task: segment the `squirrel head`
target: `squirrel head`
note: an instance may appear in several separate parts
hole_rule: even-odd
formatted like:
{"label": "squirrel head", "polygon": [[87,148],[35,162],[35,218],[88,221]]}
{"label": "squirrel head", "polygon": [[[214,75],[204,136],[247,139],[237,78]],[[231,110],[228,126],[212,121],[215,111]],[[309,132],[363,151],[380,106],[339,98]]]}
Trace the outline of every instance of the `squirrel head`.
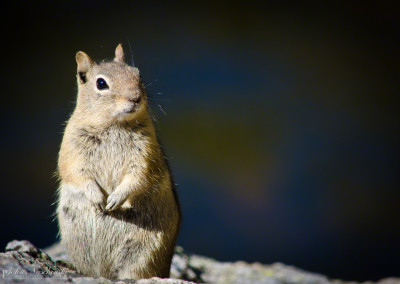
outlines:
{"label": "squirrel head", "polygon": [[124,59],[124,52],[120,43],[115,50],[115,57],[113,61],[97,63],[92,60],[90,56],[80,50],[76,55],[77,66],[78,96],[76,110],[80,111],[80,117],[93,124],[107,125],[118,122],[138,121],[147,115],[147,100],[146,91],[137,68],[127,65]]}

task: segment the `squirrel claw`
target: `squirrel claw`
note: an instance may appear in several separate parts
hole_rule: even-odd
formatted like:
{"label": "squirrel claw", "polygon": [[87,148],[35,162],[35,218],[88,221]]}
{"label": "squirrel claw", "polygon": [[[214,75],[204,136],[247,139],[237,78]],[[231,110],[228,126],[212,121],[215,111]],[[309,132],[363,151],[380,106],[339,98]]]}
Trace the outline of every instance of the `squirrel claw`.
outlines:
{"label": "squirrel claw", "polygon": [[103,204],[95,204],[96,209],[101,212],[103,212],[105,209]]}
{"label": "squirrel claw", "polygon": [[107,199],[107,204],[105,208],[106,211],[110,211],[114,210],[121,205],[125,201],[125,197],[122,194],[115,192],[111,194],[110,194]]}

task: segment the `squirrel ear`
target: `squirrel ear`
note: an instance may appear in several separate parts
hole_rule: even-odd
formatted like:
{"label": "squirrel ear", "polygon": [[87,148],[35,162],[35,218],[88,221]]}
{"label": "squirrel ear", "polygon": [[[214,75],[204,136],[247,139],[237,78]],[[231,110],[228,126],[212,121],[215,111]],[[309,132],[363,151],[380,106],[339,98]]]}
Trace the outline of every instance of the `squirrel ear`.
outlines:
{"label": "squirrel ear", "polygon": [[94,65],[94,61],[90,58],[90,56],[85,53],[81,51],[78,51],[76,55],[76,61],[78,65],[78,74],[79,80],[83,83],[87,82],[86,81],[86,74],[90,68]]}
{"label": "squirrel ear", "polygon": [[121,44],[119,44],[116,48],[115,52],[115,56],[114,61],[117,62],[123,63],[125,62],[125,58],[123,49]]}

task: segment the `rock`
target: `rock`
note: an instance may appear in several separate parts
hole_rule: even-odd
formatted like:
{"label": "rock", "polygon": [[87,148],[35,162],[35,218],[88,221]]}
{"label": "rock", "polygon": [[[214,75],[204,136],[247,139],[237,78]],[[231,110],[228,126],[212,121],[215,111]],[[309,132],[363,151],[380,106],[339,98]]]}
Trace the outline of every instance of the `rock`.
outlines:
{"label": "rock", "polygon": [[64,283],[66,279],[80,276],[76,272],[68,268],[54,262],[46,253],[32,245],[29,241],[11,241],[6,247],[6,253],[0,253],[0,265],[1,279],[6,283],[14,283],[19,282],[42,283],[44,280],[56,283]]}
{"label": "rock", "polygon": [[[278,263],[270,265],[255,263],[251,264],[243,262],[219,262],[210,258],[196,255],[187,254],[181,247],[177,247],[172,263],[171,272],[171,278],[167,279],[156,278],[136,280],[120,280],[116,281],[103,278],[86,277],[77,273],[69,262],[63,247],[57,243],[44,250],[39,249],[27,241],[11,241],[6,248],[6,252],[0,254],[0,283],[78,283],[82,284],[95,283],[113,283],[160,284],[168,284],[211,283],[239,283],[243,284],[250,283],[282,284],[286,283],[295,284],[325,284],[356,283],[329,279],[325,276],[304,271],[297,268]],[[386,278],[376,284],[400,284],[400,278]]]}
{"label": "rock", "polygon": [[11,251],[18,251],[22,253],[26,253],[32,256],[32,257],[50,260],[50,257],[45,253],[42,250],[38,249],[34,246],[28,241],[19,241],[15,240],[8,243],[5,249],[6,252]]}

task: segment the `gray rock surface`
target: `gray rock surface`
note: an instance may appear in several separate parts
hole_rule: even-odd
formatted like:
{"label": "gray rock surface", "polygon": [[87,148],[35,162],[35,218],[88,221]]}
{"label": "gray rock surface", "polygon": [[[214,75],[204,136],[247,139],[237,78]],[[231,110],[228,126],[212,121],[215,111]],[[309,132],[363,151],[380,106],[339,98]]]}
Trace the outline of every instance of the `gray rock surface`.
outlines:
{"label": "gray rock surface", "polygon": [[[171,270],[171,278],[167,279],[156,278],[137,280],[127,280],[114,281],[103,278],[86,277],[74,271],[72,265],[68,262],[68,258],[63,247],[58,243],[44,250],[39,249],[27,241],[13,241],[8,244],[4,253],[0,253],[0,283],[79,283],[83,284],[92,283],[126,283],[149,284],[178,284],[201,283],[237,283],[244,284],[248,283],[285,284],[297,284],[353,283],[336,280],[331,280],[322,275],[308,272],[293,267],[278,263],[270,265],[265,265],[257,263],[250,264],[243,262],[221,262],[202,256],[186,254],[181,247],[177,247],[173,260]],[[387,278],[376,283],[382,284],[400,284],[400,278]]]}

